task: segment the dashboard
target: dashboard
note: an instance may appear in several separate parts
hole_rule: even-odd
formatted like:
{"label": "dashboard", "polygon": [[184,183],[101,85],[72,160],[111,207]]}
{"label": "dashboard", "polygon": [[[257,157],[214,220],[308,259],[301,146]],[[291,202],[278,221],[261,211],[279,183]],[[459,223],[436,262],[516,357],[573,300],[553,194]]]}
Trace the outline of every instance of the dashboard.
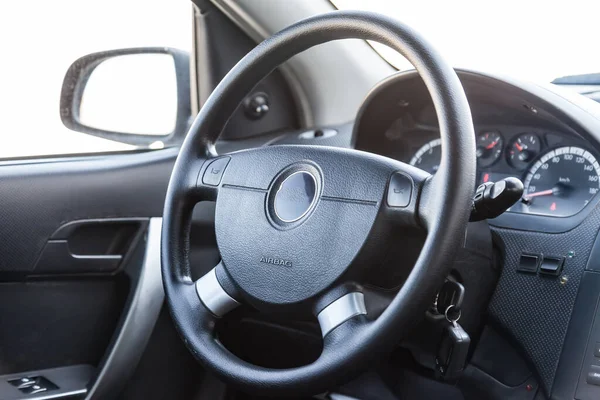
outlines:
{"label": "dashboard", "polygon": [[[600,105],[556,86],[547,87],[471,71],[456,70],[470,105],[476,139],[477,183],[494,182],[507,177],[517,177],[524,183],[524,193],[520,201],[500,216],[483,223],[491,235],[499,277],[487,310],[489,319],[519,345],[532,365],[546,394],[553,399],[591,400],[600,398],[600,385],[589,380],[589,376],[600,367],[600,357],[596,347],[600,341],[600,197]],[[361,108],[353,128],[351,144],[356,149],[394,158],[434,174],[440,165],[441,144],[438,120],[428,91],[420,77],[412,70],[388,78],[371,91]],[[543,273],[542,266],[546,260],[558,260],[559,270],[552,274]],[[398,248],[409,251],[412,245],[403,239]],[[476,267],[470,266],[465,275],[475,273]],[[533,268],[527,268],[527,260],[534,260]],[[478,238],[486,236],[481,232],[471,236]]]}

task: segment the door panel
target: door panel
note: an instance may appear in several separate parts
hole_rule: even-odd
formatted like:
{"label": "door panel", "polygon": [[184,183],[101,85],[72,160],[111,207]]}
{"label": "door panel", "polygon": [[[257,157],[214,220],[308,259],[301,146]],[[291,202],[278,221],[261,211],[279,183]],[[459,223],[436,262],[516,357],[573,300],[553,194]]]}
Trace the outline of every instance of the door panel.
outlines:
{"label": "door panel", "polygon": [[[187,350],[172,353],[155,368],[144,362],[136,369],[150,339],[164,302],[159,260],[161,216],[166,190],[178,148],[146,152],[70,158],[51,160],[29,160],[0,163],[0,244],[0,388],[12,391],[8,394],[0,392],[0,398],[25,399],[9,381],[19,377],[32,377],[40,371],[62,382],[51,382],[60,389],[75,387],[89,399],[116,398],[119,393],[131,395],[135,390],[123,390],[131,376],[136,376],[132,384],[141,382],[140,372],[146,375],[162,368],[173,370],[179,365],[197,365]],[[214,231],[214,203],[200,203],[195,207],[192,226],[190,255],[194,277],[199,277],[217,263],[219,258]],[[224,143],[218,145],[219,153],[263,145],[281,134]],[[184,381],[197,383],[198,369],[187,368],[180,377],[163,384],[179,385]],[[151,345],[177,349],[183,346],[175,335],[168,335],[169,341]],[[91,379],[81,381],[92,370]]]}
{"label": "door panel", "polygon": [[36,379],[55,380],[46,388],[49,394],[59,394],[62,389],[75,387],[92,399],[115,398],[133,373],[151,335],[162,306],[164,297],[160,272],[159,250],[162,207],[167,185],[178,149],[168,149],[153,152],[108,155],[55,160],[7,162],[0,166],[0,200],[3,206],[0,210],[0,270],[0,398],[26,399],[34,384],[20,388],[11,383]]}
{"label": "door panel", "polygon": [[126,287],[124,282],[114,279],[76,280],[8,282],[0,283],[0,375],[80,364],[98,365],[101,360],[116,326],[124,304]]}

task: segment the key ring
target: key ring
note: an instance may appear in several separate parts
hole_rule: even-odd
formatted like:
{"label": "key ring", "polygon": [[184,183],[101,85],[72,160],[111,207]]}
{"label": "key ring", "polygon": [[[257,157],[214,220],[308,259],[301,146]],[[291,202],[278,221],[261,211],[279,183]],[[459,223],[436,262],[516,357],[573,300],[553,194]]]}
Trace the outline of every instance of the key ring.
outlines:
{"label": "key ring", "polygon": [[449,323],[456,324],[456,322],[460,319],[462,310],[458,310],[458,313],[455,319],[453,319],[449,317],[449,313],[451,309],[456,308],[456,306],[451,304],[452,305],[449,305],[445,311],[445,317]]}

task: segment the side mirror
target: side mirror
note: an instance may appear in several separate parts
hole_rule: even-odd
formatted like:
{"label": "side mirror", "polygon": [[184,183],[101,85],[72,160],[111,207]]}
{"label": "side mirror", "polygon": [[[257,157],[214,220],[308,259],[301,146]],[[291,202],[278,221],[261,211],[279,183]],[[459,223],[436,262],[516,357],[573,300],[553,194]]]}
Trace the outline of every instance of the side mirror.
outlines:
{"label": "side mirror", "polygon": [[72,130],[135,146],[147,147],[151,145],[161,147],[173,143],[186,134],[191,116],[189,53],[175,49],[158,47],[122,49],[89,54],[75,61],[68,70],[64,79],[61,93],[60,108],[61,120],[66,127]]}

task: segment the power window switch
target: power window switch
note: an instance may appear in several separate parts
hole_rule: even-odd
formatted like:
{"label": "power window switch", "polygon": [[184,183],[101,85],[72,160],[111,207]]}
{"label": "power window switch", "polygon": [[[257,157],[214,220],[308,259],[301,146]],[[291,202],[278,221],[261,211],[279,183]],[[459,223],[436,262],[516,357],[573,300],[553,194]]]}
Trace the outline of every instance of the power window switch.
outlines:
{"label": "power window switch", "polygon": [[35,378],[23,377],[24,378],[10,380],[8,381],[11,385],[15,386],[20,390],[35,384],[36,383],[36,379]]}
{"label": "power window switch", "polygon": [[37,376],[33,377],[24,377],[7,381],[12,385],[16,387],[21,392],[28,395],[32,394],[36,394],[44,392],[58,389],[58,386],[42,376]]}
{"label": "power window switch", "polygon": [[25,394],[36,394],[44,392],[48,390],[48,388],[39,384],[35,384],[19,390]]}
{"label": "power window switch", "polygon": [[600,366],[592,365],[591,364],[586,380],[587,383],[593,385],[600,386]]}

